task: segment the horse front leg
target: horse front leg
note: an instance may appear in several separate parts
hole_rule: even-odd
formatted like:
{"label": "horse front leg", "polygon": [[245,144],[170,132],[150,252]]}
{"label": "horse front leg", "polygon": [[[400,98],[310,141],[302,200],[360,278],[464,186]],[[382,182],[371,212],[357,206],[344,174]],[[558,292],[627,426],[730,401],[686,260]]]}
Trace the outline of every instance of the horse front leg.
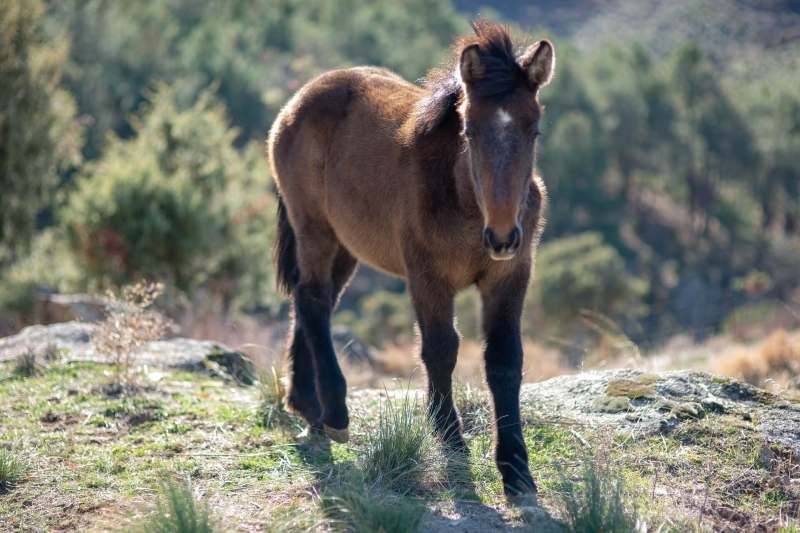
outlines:
{"label": "horse front leg", "polygon": [[454,296],[443,281],[435,279],[411,277],[409,287],[421,334],[421,357],[424,364],[428,380],[428,412],[432,419],[436,431],[445,443],[457,450],[466,450],[466,445],[461,434],[460,424],[452,397],[452,374],[455,368],[459,344],[459,336],[454,326]]}
{"label": "horse front leg", "polygon": [[523,502],[530,499],[537,489],[529,470],[527,452],[522,433],[519,399],[521,386],[523,354],[522,350],[520,321],[530,269],[529,265],[512,276],[492,282],[479,283],[483,306],[483,332],[486,345],[484,354],[486,379],[492,396],[496,431],[495,440],[495,459],[503,480],[505,493],[512,501]]}

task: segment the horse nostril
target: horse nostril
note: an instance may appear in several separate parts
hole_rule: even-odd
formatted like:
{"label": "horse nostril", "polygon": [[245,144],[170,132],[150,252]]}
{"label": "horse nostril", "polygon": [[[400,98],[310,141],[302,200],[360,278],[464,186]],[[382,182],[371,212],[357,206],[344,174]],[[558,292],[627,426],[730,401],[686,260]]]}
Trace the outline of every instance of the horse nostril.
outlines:
{"label": "horse nostril", "polygon": [[494,250],[496,245],[496,237],[494,232],[489,228],[485,228],[483,235],[483,240],[484,246],[488,249]]}
{"label": "horse nostril", "polygon": [[508,250],[516,250],[521,242],[521,230],[517,227],[511,231],[508,237]]}
{"label": "horse nostril", "polygon": [[501,240],[493,230],[489,228],[485,228],[483,235],[483,242],[485,247],[489,250],[499,254],[509,252],[514,253],[521,243],[521,231],[518,227],[511,230],[508,234],[505,239]]}

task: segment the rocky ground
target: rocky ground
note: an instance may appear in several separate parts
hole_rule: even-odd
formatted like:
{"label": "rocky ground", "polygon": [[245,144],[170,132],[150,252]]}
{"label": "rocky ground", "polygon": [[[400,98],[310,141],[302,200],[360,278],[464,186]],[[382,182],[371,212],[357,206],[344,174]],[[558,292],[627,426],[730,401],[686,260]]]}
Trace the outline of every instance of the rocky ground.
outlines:
{"label": "rocky ground", "polygon": [[[0,531],[101,531],[126,529],[151,512],[160,475],[168,474],[189,478],[197,496],[209,502],[222,531],[325,530],[337,527],[325,514],[320,500],[374,443],[387,397],[415,402],[420,394],[389,381],[386,390],[350,390],[349,402],[353,416],[353,439],[349,445],[332,445],[302,436],[300,421],[276,408],[249,362],[235,351],[215,343],[176,339],[149,344],[141,351],[138,387],[118,395],[104,386],[114,375],[91,349],[92,326],[76,323],[28,328],[16,336],[0,339],[0,447],[24,459],[28,473],[0,498]],[[425,475],[413,490],[375,486],[386,504],[399,499],[426,507],[421,531],[570,531],[567,488],[585,487],[586,465],[600,465],[600,472],[620,482],[626,508],[652,531],[796,531],[800,485],[797,455],[800,444],[800,404],[796,397],[776,395],[726,377],[687,371],[650,374],[628,369],[566,376],[524,386],[521,401],[531,465],[541,489],[538,509],[508,507],[492,460],[490,412],[484,391],[459,386],[456,396],[470,449],[469,466],[456,475],[448,471],[449,460],[438,451]],[[34,376],[24,377],[16,372],[16,356],[25,351],[57,354],[39,362]]]}

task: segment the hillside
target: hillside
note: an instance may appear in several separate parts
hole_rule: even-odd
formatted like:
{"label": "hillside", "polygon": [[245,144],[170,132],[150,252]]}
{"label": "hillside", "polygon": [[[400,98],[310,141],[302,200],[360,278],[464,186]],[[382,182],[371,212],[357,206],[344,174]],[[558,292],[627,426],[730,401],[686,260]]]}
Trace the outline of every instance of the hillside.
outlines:
{"label": "hillside", "polygon": [[[348,402],[354,415],[352,443],[338,446],[300,433],[303,424],[280,408],[273,373],[258,386],[240,385],[218,364],[194,366],[200,371],[188,372],[185,359],[170,356],[187,350],[181,340],[161,341],[162,369],[149,368],[137,388],[121,392],[103,385],[111,380],[108,366],[76,358],[56,340],[47,360],[40,359],[34,376],[19,375],[11,350],[3,350],[0,365],[0,451],[26,465],[18,481],[4,486],[0,498],[0,531],[125,531],[165,510],[155,507],[164,475],[189,483],[194,497],[208,505],[218,531],[303,531],[351,530],[355,520],[364,531],[406,532],[419,531],[573,531],[585,508],[630,524],[618,532],[632,531],[632,519],[648,525],[648,531],[791,531],[780,526],[798,514],[800,472],[794,457],[800,449],[800,404],[797,399],[776,396],[732,379],[685,371],[656,375],[627,370],[587,373],[526,385],[521,398],[532,471],[540,485],[539,507],[514,508],[507,506],[491,455],[491,429],[485,393],[462,386],[456,395],[470,450],[468,459],[450,456],[429,438],[418,406],[419,392],[389,383],[386,390],[350,390]],[[194,345],[193,353],[216,357],[230,350]],[[415,437],[420,445],[404,451],[396,444]],[[42,354],[47,344],[35,347]]]}
{"label": "hillside", "polygon": [[796,73],[800,63],[800,3],[789,0],[680,0],[668,2],[653,0],[585,0],[525,2],[510,0],[479,1],[475,0],[455,0],[456,7],[474,16],[480,13],[483,6],[489,6],[508,19],[528,28],[546,27],[560,37],[572,40],[578,48],[588,52],[609,41],[638,42],[657,57],[664,57],[677,47],[688,42],[695,42],[723,69],[749,81],[756,81],[766,74],[779,74],[783,68]]}

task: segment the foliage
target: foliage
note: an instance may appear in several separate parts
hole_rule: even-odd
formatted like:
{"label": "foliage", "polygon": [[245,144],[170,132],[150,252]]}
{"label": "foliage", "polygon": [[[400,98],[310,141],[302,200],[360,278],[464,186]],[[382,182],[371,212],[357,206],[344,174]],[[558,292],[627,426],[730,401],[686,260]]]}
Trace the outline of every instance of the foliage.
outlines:
{"label": "foliage", "polygon": [[195,105],[184,111],[176,109],[175,90],[159,84],[149,95],[150,100],[131,121],[137,135],[128,141],[112,135],[102,157],[84,167],[63,217],[72,245],[85,268],[87,276],[98,286],[118,286],[141,277],[156,278],[187,292],[204,286],[222,298],[226,304],[254,305],[270,302],[271,272],[266,270],[269,260],[269,245],[274,216],[274,199],[270,192],[265,158],[251,144],[240,152],[232,145],[238,131],[227,128],[226,112],[221,103],[209,92],[204,93]]}
{"label": "foliage", "polygon": [[98,325],[92,336],[92,344],[95,352],[105,358],[107,362],[115,366],[117,385],[123,380],[132,378],[131,372],[137,356],[142,347],[148,343],[161,339],[169,327],[169,321],[158,311],[150,308],[164,288],[161,284],[140,282],[123,288],[121,301],[114,293],[108,292],[109,301],[106,307],[106,319]]}
{"label": "foliage", "polygon": [[0,212],[0,266],[5,260],[3,247],[8,247],[12,258],[17,250],[25,251],[36,226],[37,214],[52,201],[54,191],[59,182],[59,173],[80,163],[80,151],[82,144],[82,129],[75,119],[76,105],[71,95],[59,87],[62,75],[62,66],[68,54],[68,46],[62,39],[43,44],[38,33],[38,24],[44,7],[39,0],[4,0],[0,6],[0,91]]}
{"label": "foliage", "polygon": [[163,483],[154,513],[147,517],[138,527],[133,529],[136,533],[211,533],[215,531],[211,523],[209,507],[205,502],[199,502],[193,494],[189,484],[176,481],[168,480]]}
{"label": "foliage", "polygon": [[575,236],[551,241],[540,246],[537,259],[537,272],[534,289],[531,294],[543,311],[545,321],[555,324],[573,324],[581,311],[587,309],[610,315],[615,315],[624,311],[635,314],[642,304],[641,298],[646,290],[643,281],[627,273],[623,259],[613,247],[603,242],[602,234],[593,232],[586,232]]}
{"label": "foliage", "polygon": [[69,246],[63,230],[57,227],[52,227],[39,232],[32,240],[28,253],[20,256],[0,272],[0,309],[29,316],[34,307],[34,295],[36,287],[42,285],[51,287],[62,292],[74,292],[86,288],[83,270]]}
{"label": "foliage", "polygon": [[77,97],[81,111],[96,118],[89,132],[88,154],[93,157],[102,151],[105,133],[110,130],[127,136],[126,116],[140,104],[142,89],[154,76],[180,88],[182,102],[190,102],[216,79],[219,93],[246,139],[263,139],[277,111],[295,89],[322,70],[350,65],[371,64],[388,66],[415,80],[436,64],[453,37],[467,27],[447,0],[405,0],[399,3],[370,0],[349,0],[333,4],[324,0],[246,0],[188,4],[181,0],[114,2],[91,0],[84,2],[55,2],[46,22],[48,33],[55,34],[65,30],[72,42],[68,68],[71,75],[68,86]]}

